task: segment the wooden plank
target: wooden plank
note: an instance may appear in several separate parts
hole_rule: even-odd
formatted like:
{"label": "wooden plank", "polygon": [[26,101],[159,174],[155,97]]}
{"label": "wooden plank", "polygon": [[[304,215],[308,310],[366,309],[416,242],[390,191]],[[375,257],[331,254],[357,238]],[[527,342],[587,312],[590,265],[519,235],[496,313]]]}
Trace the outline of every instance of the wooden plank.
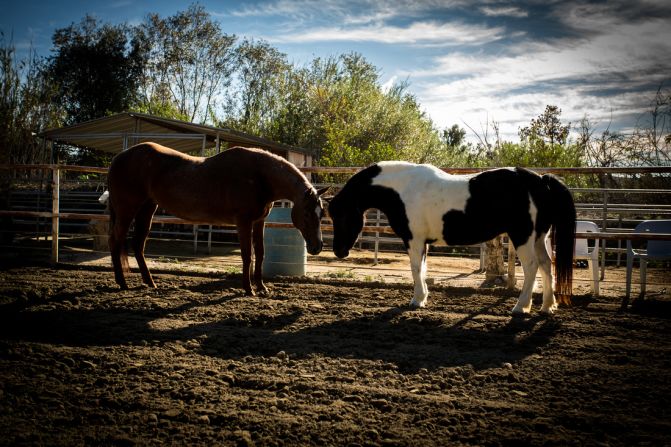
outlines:
{"label": "wooden plank", "polygon": [[7,169],[28,170],[32,169],[63,170],[77,172],[86,172],[108,174],[108,167],[96,167],[73,165],[47,164],[20,164],[16,165],[10,164],[0,164],[0,169]]}
{"label": "wooden plank", "polygon": [[[638,167],[581,167],[569,168],[528,168],[532,171],[542,174],[548,173],[577,175],[575,174],[631,174],[654,173],[671,173],[671,166],[640,166]],[[109,168],[103,167],[95,167],[72,165],[42,164],[0,164],[0,169],[58,169],[79,172],[89,172],[106,174]],[[364,167],[323,167],[313,166],[311,167],[301,167],[300,170],[306,173],[327,174],[352,174],[360,171]],[[445,173],[460,174],[468,174],[477,173],[493,169],[497,169],[497,167],[474,168],[447,168],[441,168]]]}
{"label": "wooden plank", "polygon": [[60,170],[55,168],[52,172],[52,221],[52,254],[51,259],[53,264],[58,264],[59,240],[59,216],[60,184]]}
{"label": "wooden plank", "polygon": [[[598,167],[553,168],[527,168],[530,170],[539,174],[544,174],[548,173],[568,175],[585,174],[630,174],[653,173],[671,173],[671,166],[655,166],[651,167],[608,167],[604,168]],[[364,167],[314,167],[303,167],[298,169],[306,173],[325,174],[333,174],[356,173]],[[474,168],[439,168],[444,172],[452,174],[473,174],[493,169],[497,169],[497,167]]]}
{"label": "wooden plank", "polygon": [[[671,233],[638,233],[616,232],[586,232],[584,233],[576,233],[576,238],[587,239],[628,240],[671,240]],[[78,220],[109,221],[109,215],[104,214],[57,213],[55,216],[61,219]],[[0,210],[0,216],[26,217],[45,218],[53,218],[55,213],[49,212],[19,211]],[[205,225],[212,224],[211,222],[195,222],[169,216],[155,216],[152,223],[173,224],[200,224]],[[395,234],[391,227],[385,226],[363,226],[362,232],[390,234]],[[289,223],[280,223],[266,222],[266,227],[279,228],[294,228],[293,224]],[[328,224],[322,224],[322,230],[327,231],[333,231],[333,226]],[[233,227],[232,225],[221,225],[213,224],[218,226]]]}

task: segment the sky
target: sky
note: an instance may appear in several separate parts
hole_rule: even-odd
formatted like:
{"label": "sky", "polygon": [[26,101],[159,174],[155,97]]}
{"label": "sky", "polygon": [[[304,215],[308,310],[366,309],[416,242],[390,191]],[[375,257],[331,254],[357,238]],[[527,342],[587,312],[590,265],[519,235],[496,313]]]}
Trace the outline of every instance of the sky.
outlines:
{"label": "sky", "polygon": [[[497,122],[503,138],[517,142],[518,130],[543,112],[547,104],[559,106],[563,123],[578,123],[585,115],[598,128],[629,132],[636,126],[644,126],[658,88],[671,89],[671,0],[572,1],[530,0],[516,2],[492,0],[265,0],[247,1],[201,0],[200,4],[221,24],[222,31],[243,38],[263,39],[287,55],[288,60],[302,67],[318,56],[323,58],[357,51],[379,69],[381,84],[385,87],[397,82],[409,82],[408,91],[416,97],[423,110],[440,130],[456,124],[467,130],[471,141],[493,135],[488,123]],[[0,28],[20,52],[32,47],[39,55],[50,56],[53,31],[77,22],[87,13],[106,22],[140,24],[151,11],[167,17],[188,7],[188,3],[174,0],[88,0],[3,0]]]}

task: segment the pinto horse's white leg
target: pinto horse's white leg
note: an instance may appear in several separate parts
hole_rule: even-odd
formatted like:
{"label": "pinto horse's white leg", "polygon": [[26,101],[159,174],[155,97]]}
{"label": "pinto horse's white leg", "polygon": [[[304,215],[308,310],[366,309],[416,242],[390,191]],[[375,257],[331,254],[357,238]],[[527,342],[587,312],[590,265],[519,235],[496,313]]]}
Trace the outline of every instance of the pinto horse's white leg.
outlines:
{"label": "pinto horse's white leg", "polygon": [[426,283],[426,259],[427,243],[414,243],[411,241],[409,245],[408,253],[410,257],[411,270],[414,283],[414,295],[409,306],[417,308],[425,307],[428,294],[428,289]]}
{"label": "pinto horse's white leg", "polygon": [[524,281],[521,293],[515,306],[512,311],[515,314],[524,314],[530,312],[532,304],[532,292],[534,287],[535,279],[538,268],[538,263],[536,257],[533,239],[534,235],[533,233],[528,241],[523,245],[517,248],[517,254],[522,264],[524,275]]}
{"label": "pinto horse's white leg", "polygon": [[552,267],[552,262],[545,245],[545,235],[540,235],[542,236],[535,241],[535,252],[541,273],[543,288],[543,303],[541,309],[541,313],[552,314],[557,308],[557,303],[554,296],[553,290]]}

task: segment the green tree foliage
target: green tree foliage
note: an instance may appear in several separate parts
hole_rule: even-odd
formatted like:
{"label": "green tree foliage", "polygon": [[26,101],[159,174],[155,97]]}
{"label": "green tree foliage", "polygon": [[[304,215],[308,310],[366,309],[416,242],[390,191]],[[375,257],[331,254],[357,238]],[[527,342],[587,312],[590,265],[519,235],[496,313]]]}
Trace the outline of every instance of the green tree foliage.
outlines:
{"label": "green tree foliage", "polygon": [[180,117],[186,117],[188,121],[203,123],[210,121],[213,113],[217,107],[217,97],[229,84],[234,65],[234,50],[235,37],[223,33],[218,23],[214,21],[202,5],[192,4],[187,10],[178,12],[172,16],[163,18],[156,14],[150,14],[143,25],[136,29],[137,41],[142,42],[143,50],[147,55],[147,62],[142,72],[140,89],[142,101],[140,108],[150,113],[160,115],[166,113]]}
{"label": "green tree foliage", "polygon": [[488,166],[484,162],[483,152],[485,152],[485,146],[481,145],[476,146],[466,141],[467,131],[456,124],[451,127],[443,130],[440,136],[441,143],[440,160],[439,166],[464,167],[471,167]]}
{"label": "green tree foliage", "polygon": [[443,130],[442,134],[442,138],[445,145],[452,148],[459,149],[465,147],[466,130],[462,128],[455,123],[451,128]]}
{"label": "green tree foliage", "polygon": [[308,67],[298,68],[286,62],[286,56],[263,42],[244,41],[236,50],[238,54],[239,68],[233,87],[238,92],[231,96],[231,106],[226,117],[218,123],[288,144],[313,149],[320,165],[327,166],[365,165],[383,159],[406,159],[425,162],[437,160],[441,145],[431,122],[423,115],[415,98],[407,92],[407,84],[397,84],[386,90],[382,89],[377,69],[359,54],[353,53],[325,59],[316,57]]}
{"label": "green tree foliage", "polygon": [[519,133],[521,140],[525,140],[537,144],[546,144],[551,146],[555,144],[564,145],[567,141],[568,135],[571,127],[570,123],[563,126],[560,119],[561,111],[557,106],[551,105],[547,105],[545,111],[535,119],[532,119],[530,125],[521,129]]}
{"label": "green tree foliage", "polygon": [[557,106],[548,105],[542,114],[531,120],[530,125],[519,130],[520,144],[502,141],[497,137],[497,141],[492,150],[487,152],[486,156],[492,166],[557,167],[575,167],[583,165],[584,151],[580,144],[576,144],[569,140],[570,123],[565,125],[560,121],[561,111]]}
{"label": "green tree foliage", "polygon": [[99,24],[95,18],[87,15],[80,23],[56,30],[53,37],[54,53],[48,64],[48,74],[51,80],[57,87],[57,93],[53,98],[54,103],[65,110],[65,124],[72,124],[101,117],[108,114],[128,110],[136,100],[137,91],[145,59],[141,42],[131,37],[131,29],[125,25],[114,26],[107,24]]}
{"label": "green tree foliage", "polygon": [[[560,108],[550,105],[519,132],[520,142],[501,141],[496,123],[491,124],[497,139],[493,144],[487,134],[475,146],[466,140],[466,131],[457,125],[441,130],[426,116],[405,81],[383,87],[378,69],[358,52],[323,58],[318,57],[303,67],[290,63],[286,55],[266,42],[247,38],[239,43],[235,36],[227,35],[200,4],[194,4],[167,18],[152,13],[138,26],[103,24],[87,16],[81,22],[59,30],[53,35],[54,53],[43,71],[41,62],[31,61],[18,69],[8,46],[2,54],[2,141],[3,149],[32,138],[32,133],[44,129],[46,123],[70,124],[126,110],[133,110],[181,120],[220,125],[314,151],[316,163],[325,166],[359,166],[383,159],[398,159],[444,166],[580,166],[584,164],[607,166],[669,163],[670,95],[660,88],[646,123],[631,136],[607,132],[595,139],[592,124],[586,119],[581,122],[576,141],[569,139],[570,124],[562,124]],[[36,160],[29,150],[24,150],[24,161]],[[86,157],[71,161],[88,164]],[[25,149],[38,146],[21,143]]]}
{"label": "green tree foliage", "polygon": [[254,41],[246,39],[235,49],[235,59],[236,69],[234,73],[236,79],[229,95],[228,106],[225,111],[229,117],[228,126],[254,134],[270,134],[273,122],[283,106],[282,98],[284,90],[282,88],[282,77],[286,76],[291,70],[285,55],[264,41]]}
{"label": "green tree foliage", "polygon": [[0,163],[30,163],[49,162],[48,155],[39,140],[35,138],[35,134],[59,124],[61,117],[58,109],[51,104],[54,86],[44,71],[44,61],[33,52],[24,60],[17,60],[14,45],[6,42],[4,34],[0,30]]}

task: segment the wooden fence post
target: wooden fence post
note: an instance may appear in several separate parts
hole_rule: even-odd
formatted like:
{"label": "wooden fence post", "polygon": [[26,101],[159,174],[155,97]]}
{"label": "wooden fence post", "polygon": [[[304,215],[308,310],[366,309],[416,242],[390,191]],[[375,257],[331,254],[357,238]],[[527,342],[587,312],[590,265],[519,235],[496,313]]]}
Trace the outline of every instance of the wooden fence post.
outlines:
{"label": "wooden fence post", "polygon": [[57,165],[52,168],[52,255],[51,259],[53,264],[57,264],[59,260],[58,256],[59,246],[59,208],[60,186],[60,170]]}

